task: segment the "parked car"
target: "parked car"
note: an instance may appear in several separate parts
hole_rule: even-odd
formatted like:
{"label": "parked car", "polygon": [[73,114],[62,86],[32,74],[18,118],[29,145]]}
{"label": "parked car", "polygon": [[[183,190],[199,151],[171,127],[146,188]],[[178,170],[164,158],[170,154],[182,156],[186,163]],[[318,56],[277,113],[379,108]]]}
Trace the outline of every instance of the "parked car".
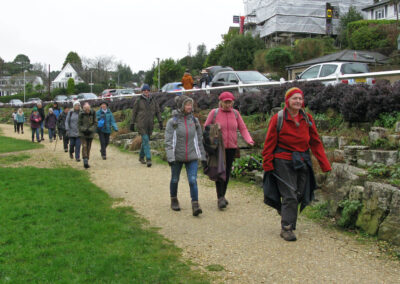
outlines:
{"label": "parked car", "polygon": [[[184,90],[183,86],[181,82],[171,82],[173,83],[168,83],[163,86],[160,91],[160,92],[164,92],[179,91]],[[180,95],[183,93],[178,93],[176,94]]]}
{"label": "parked car", "polygon": [[327,63],[317,64],[310,67],[297,76],[296,75],[296,79],[302,79],[325,78],[330,78],[333,80],[322,81],[323,84],[328,85],[333,85],[338,83],[351,84],[364,83],[372,85],[376,82],[374,78],[366,78],[344,79],[338,81],[337,83],[336,76],[352,74],[368,73],[369,71],[368,65],[366,63],[350,62],[329,62]]}
{"label": "parked car", "polygon": [[[128,88],[126,89],[117,89],[114,95],[114,97],[117,96],[134,95],[135,93],[133,89]],[[124,98],[122,97],[117,98],[120,100]]]}
{"label": "parked car", "polygon": [[13,107],[19,107],[23,106],[24,103],[19,99],[13,99],[9,101],[9,104]]}
{"label": "parked car", "polygon": [[207,68],[206,69],[211,79],[212,80],[219,72],[228,71],[233,71],[234,69],[228,66],[211,66]]}
{"label": "parked car", "polygon": [[112,97],[115,95],[116,91],[116,89],[107,89],[103,91],[100,96],[102,99],[112,101]]}
{"label": "parked car", "polygon": [[57,95],[54,99],[55,102],[59,102],[58,103],[67,101],[67,96],[65,95]]}
{"label": "parked car", "polygon": [[4,103],[2,102],[0,102],[0,107],[4,106]]}
{"label": "parked car", "polygon": [[257,71],[222,71],[224,72],[219,72],[213,79],[210,84],[213,87],[222,86],[237,85],[241,84],[260,83],[266,83],[271,81],[263,75]]}
{"label": "parked car", "polygon": [[77,100],[81,101],[88,100],[94,100],[99,98],[93,93],[81,93],[77,95]]}
{"label": "parked car", "polygon": [[42,102],[40,98],[29,98],[27,101],[27,103],[36,103],[34,104],[41,103]]}
{"label": "parked car", "polygon": [[76,99],[77,101],[78,95],[70,95],[67,97],[67,101],[70,102],[74,102]]}

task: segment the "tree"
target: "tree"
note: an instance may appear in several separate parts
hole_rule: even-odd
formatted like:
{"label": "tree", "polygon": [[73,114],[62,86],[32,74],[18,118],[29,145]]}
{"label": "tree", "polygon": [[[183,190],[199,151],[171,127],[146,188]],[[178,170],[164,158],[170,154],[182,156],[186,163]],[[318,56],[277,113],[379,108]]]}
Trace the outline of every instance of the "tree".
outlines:
{"label": "tree", "polygon": [[192,70],[196,70],[200,71],[202,69],[207,58],[207,49],[205,44],[203,43],[197,46],[197,51],[194,57],[193,56]]}
{"label": "tree", "polygon": [[293,50],[295,63],[296,62],[300,62],[319,57],[323,55],[324,53],[325,44],[322,40],[315,38],[305,38],[297,41]]}
{"label": "tree", "polygon": [[351,22],[352,22],[364,19],[362,15],[355,7],[351,6],[350,7],[348,11],[348,12],[342,15],[339,20],[338,37],[338,41],[339,41],[342,48],[346,47],[350,44],[349,43],[347,39],[348,36],[347,31],[347,25]]}
{"label": "tree", "polygon": [[29,57],[23,54],[18,54],[15,58],[12,63],[16,65],[17,69],[19,69],[19,72],[23,72],[25,70],[29,71],[32,67],[31,63],[30,65],[30,61]]}
{"label": "tree", "polygon": [[41,95],[44,89],[44,86],[40,84],[39,84],[34,87],[35,91],[39,92]]}
{"label": "tree", "polygon": [[[184,72],[184,67],[178,62],[176,62],[171,58],[167,59],[160,62],[160,82],[161,80],[160,86],[162,86],[167,83],[176,81],[180,81]],[[153,84],[157,86],[158,86],[158,76],[157,67],[153,75]]]}
{"label": "tree", "polygon": [[286,77],[286,75],[285,66],[289,65],[292,61],[292,55],[287,49],[278,47],[277,48],[273,48],[269,49],[269,50],[265,56],[265,59],[268,65],[282,77]]}
{"label": "tree", "polygon": [[63,64],[62,68],[64,68],[67,63],[69,63],[75,65],[78,69],[82,70],[83,68],[81,59],[77,53],[72,51],[70,52],[69,52]]}
{"label": "tree", "polygon": [[30,95],[31,94],[33,93],[33,87],[32,83],[27,83],[25,86],[25,90],[26,94]]}
{"label": "tree", "polygon": [[252,67],[252,64],[254,59],[254,55],[256,51],[263,48],[264,44],[262,40],[258,37],[254,37],[250,34],[236,36],[228,43],[224,49],[220,62],[221,65],[230,66],[237,70],[245,70]]}
{"label": "tree", "polygon": [[130,82],[132,82],[133,78],[133,74],[130,67],[128,65],[121,63],[120,62],[117,66],[117,69],[115,73],[114,80],[116,80],[118,84],[124,84]]}
{"label": "tree", "polygon": [[210,50],[210,51],[204,64],[204,67],[216,65],[219,65],[220,63],[221,58],[228,43],[234,38],[239,35],[239,30],[237,29],[230,29],[228,33],[223,35],[222,36],[222,42],[216,46],[216,48]]}
{"label": "tree", "polygon": [[136,73],[134,73],[132,78],[133,82],[137,83],[138,87],[139,86],[144,82],[145,76],[145,71],[141,70]]}
{"label": "tree", "polygon": [[5,62],[0,56],[0,76],[3,76],[4,72]]}
{"label": "tree", "polygon": [[73,78],[69,78],[67,82],[67,94],[74,94],[75,92],[75,83]]}

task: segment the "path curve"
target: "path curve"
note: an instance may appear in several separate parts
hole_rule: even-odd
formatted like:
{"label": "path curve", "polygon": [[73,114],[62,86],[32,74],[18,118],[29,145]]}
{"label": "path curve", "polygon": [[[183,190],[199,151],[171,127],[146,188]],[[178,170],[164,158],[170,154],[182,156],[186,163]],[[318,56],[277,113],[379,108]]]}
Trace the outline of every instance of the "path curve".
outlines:
{"label": "path curve", "polygon": [[[200,265],[202,269],[208,265],[217,264],[224,266],[224,272],[214,272],[218,283],[349,283],[400,283],[400,262],[389,260],[381,255],[376,247],[358,243],[353,238],[332,230],[329,230],[301,217],[296,233],[299,241],[291,243],[285,242],[279,237],[280,227],[280,220],[275,211],[263,205],[261,191],[257,189],[237,186],[228,189],[227,198],[230,202],[229,208],[222,212],[217,209],[215,190],[212,183],[205,178],[199,179],[199,199],[204,213],[198,218],[191,216],[189,188],[183,170],[179,187],[179,198],[183,210],[177,213],[169,209],[169,185],[170,171],[167,166],[156,164],[149,168],[139,163],[137,155],[122,153],[114,147],[109,147],[107,161],[101,160],[98,143],[94,142],[92,148],[89,173],[92,181],[114,198],[124,198],[123,205],[132,206],[140,214],[149,221],[151,226],[160,227],[160,233],[174,241],[177,246],[182,248],[184,257]],[[83,170],[82,164],[69,159],[68,154],[63,152],[60,140],[54,153],[54,144],[46,140],[42,143],[47,147],[29,152],[36,156],[30,160],[33,165],[43,166],[43,164],[51,162],[55,164],[66,165]],[[0,125],[4,135],[11,137],[30,139],[30,128],[23,135],[14,134],[12,125]]]}

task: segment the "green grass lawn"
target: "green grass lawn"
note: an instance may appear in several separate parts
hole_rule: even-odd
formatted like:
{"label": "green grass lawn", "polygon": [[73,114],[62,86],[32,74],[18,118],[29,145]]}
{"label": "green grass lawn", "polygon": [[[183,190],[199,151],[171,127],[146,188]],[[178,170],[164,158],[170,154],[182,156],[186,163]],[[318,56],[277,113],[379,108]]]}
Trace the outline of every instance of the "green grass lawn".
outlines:
{"label": "green grass lawn", "polygon": [[208,283],[207,277],[191,270],[189,265],[180,260],[180,250],[152,229],[143,229],[145,222],[130,208],[111,208],[113,200],[104,192],[90,182],[87,173],[69,168],[55,169],[26,168],[0,168],[0,283],[23,283]]}
{"label": "green grass lawn", "polygon": [[25,140],[16,139],[8,137],[2,136],[0,134],[0,154],[3,153],[19,151],[28,150],[32,149],[43,148],[44,146],[38,143],[33,143],[29,141]]}
{"label": "green grass lawn", "polygon": [[24,154],[20,154],[18,155],[11,155],[0,157],[0,165],[8,165],[13,163],[20,162],[26,160],[30,158],[30,155]]}

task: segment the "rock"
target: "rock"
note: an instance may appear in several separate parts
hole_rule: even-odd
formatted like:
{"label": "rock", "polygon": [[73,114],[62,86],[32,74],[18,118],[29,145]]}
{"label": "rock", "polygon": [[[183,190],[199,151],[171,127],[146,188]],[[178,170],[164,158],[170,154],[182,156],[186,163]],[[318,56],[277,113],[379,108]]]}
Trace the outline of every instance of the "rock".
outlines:
{"label": "rock", "polygon": [[333,152],[333,158],[334,162],[343,163],[345,161],[345,157],[344,150],[335,149]]}
{"label": "rock", "polygon": [[398,189],[392,186],[386,184],[371,182],[366,182],[364,191],[363,196],[363,206],[361,211],[358,216],[356,224],[357,227],[362,228],[366,232],[371,235],[375,235],[378,231],[380,225],[385,218],[388,211],[390,207],[392,196],[394,192],[398,191]]}
{"label": "rock", "polygon": [[165,133],[163,132],[154,132],[152,135],[151,139],[154,140],[164,140],[165,138]]}
{"label": "rock", "polygon": [[382,240],[389,241],[396,245],[400,245],[400,190],[393,192],[393,193],[390,205],[390,212],[383,222],[379,228],[378,238]]}
{"label": "rock", "polygon": [[398,122],[396,122],[395,127],[395,132],[400,133],[400,121]]}
{"label": "rock", "polygon": [[354,145],[356,146],[344,146],[344,158],[346,162],[347,163],[354,166],[357,165],[357,161],[358,157],[357,154],[359,150],[366,150],[370,147],[366,146]]}
{"label": "rock", "polygon": [[329,201],[329,205],[328,207],[330,216],[335,216],[338,210],[339,203],[348,196],[352,186],[359,184],[361,181],[361,177],[366,176],[367,172],[365,170],[351,166],[347,164],[333,163],[332,166],[332,171],[328,175],[325,182],[321,187],[321,191],[318,194],[318,201]]}
{"label": "rock", "polygon": [[334,136],[322,136],[321,139],[325,148],[334,148],[338,147],[338,138]]}
{"label": "rock", "polygon": [[151,149],[163,149],[165,148],[165,144],[164,140],[151,140],[149,143]]}
{"label": "rock", "polygon": [[400,134],[395,134],[393,135],[389,135],[388,138],[389,143],[393,144],[394,145],[399,146],[400,144]]}
{"label": "rock", "polygon": [[351,200],[359,200],[361,202],[363,198],[364,188],[363,186],[352,186],[350,189],[348,199]]}
{"label": "rock", "polygon": [[132,132],[128,133],[119,135],[114,138],[116,140],[131,139],[133,139],[139,135],[139,133],[137,132]]}
{"label": "rock", "polygon": [[397,163],[398,157],[398,153],[397,151],[375,150],[358,150],[356,154],[357,156],[357,164],[361,166],[370,166],[376,163],[379,163],[387,165],[393,165]]}
{"label": "rock", "polygon": [[238,147],[239,148],[248,148],[251,146],[248,144],[247,143],[239,132],[237,133],[238,135],[237,141]]}
{"label": "rock", "polygon": [[122,139],[121,142],[121,144],[125,150],[129,149],[132,143],[133,139]]}
{"label": "rock", "polygon": [[339,149],[344,149],[344,146],[347,146],[349,143],[349,139],[345,137],[341,136],[343,137],[339,137],[338,139],[338,143]]}
{"label": "rock", "polygon": [[372,127],[370,132],[369,133],[369,140],[374,143],[380,139],[385,139],[387,136],[387,129],[380,127]]}
{"label": "rock", "polygon": [[130,146],[129,150],[131,151],[135,151],[140,149],[141,147],[142,140],[141,136],[138,136],[134,138]]}
{"label": "rock", "polygon": [[263,174],[264,176],[263,172],[259,172],[259,170],[255,175],[254,177],[255,181],[255,183],[261,185],[262,187],[263,181]]}
{"label": "rock", "polygon": [[263,146],[265,141],[267,130],[268,129],[259,129],[259,130],[251,132],[250,134],[254,141],[256,146]]}

